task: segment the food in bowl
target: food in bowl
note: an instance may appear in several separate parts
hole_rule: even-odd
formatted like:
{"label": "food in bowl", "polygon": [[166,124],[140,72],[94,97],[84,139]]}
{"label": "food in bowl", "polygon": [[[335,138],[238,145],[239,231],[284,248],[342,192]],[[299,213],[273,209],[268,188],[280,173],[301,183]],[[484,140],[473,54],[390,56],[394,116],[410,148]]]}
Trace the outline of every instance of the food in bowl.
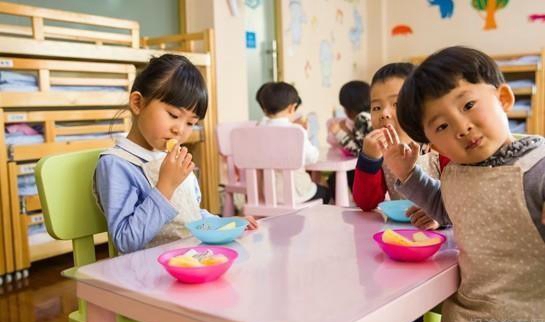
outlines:
{"label": "food in bowl", "polygon": [[429,237],[423,232],[417,232],[412,235],[412,240],[390,229],[386,229],[382,235],[382,241],[387,244],[403,246],[428,246],[440,243],[441,239],[438,237]]}
{"label": "food in bowl", "polygon": [[216,246],[195,246],[193,247],[181,248],[168,251],[160,255],[157,260],[165,269],[169,274],[181,282],[194,284],[214,281],[224,274],[238,257],[238,253],[234,250],[226,247]]}
{"label": "food in bowl", "polygon": [[425,260],[437,253],[446,240],[445,236],[439,233],[430,231],[422,231],[415,229],[397,229],[395,230],[387,229],[373,235],[373,238],[382,251],[391,258],[398,261],[417,262]]}
{"label": "food in bowl", "polygon": [[172,266],[183,267],[195,267],[208,266],[220,264],[228,261],[227,257],[222,254],[214,254],[212,250],[208,249],[203,252],[198,252],[192,249],[182,255],[178,255],[170,258],[168,264]]}

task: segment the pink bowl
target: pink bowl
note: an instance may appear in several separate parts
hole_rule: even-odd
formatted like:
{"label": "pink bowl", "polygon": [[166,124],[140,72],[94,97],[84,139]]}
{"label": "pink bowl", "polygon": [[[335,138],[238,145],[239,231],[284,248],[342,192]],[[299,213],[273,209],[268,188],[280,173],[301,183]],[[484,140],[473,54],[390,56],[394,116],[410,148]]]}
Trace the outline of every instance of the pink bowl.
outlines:
{"label": "pink bowl", "polygon": [[[226,247],[216,246],[199,246],[193,247],[181,248],[165,252],[158,257],[158,262],[164,266],[168,273],[169,273],[180,282],[193,284],[209,282],[217,279],[229,269],[234,261],[238,257],[238,253],[234,250]],[[215,254],[222,254],[228,258],[227,262],[212,266],[194,267],[184,267],[172,266],[168,264],[170,258],[184,254],[191,249],[193,249],[198,252],[203,252],[209,249]]]}
{"label": "pink bowl", "polygon": [[373,235],[373,238],[383,251],[391,258],[398,261],[415,262],[424,261],[433,255],[441,248],[442,244],[446,241],[446,237],[442,234],[430,231],[424,231],[416,229],[394,229],[395,232],[405,237],[412,239],[412,235],[417,232],[424,232],[429,238],[439,237],[442,241],[434,245],[426,246],[403,246],[387,244],[382,241],[382,237],[383,231],[377,233]]}

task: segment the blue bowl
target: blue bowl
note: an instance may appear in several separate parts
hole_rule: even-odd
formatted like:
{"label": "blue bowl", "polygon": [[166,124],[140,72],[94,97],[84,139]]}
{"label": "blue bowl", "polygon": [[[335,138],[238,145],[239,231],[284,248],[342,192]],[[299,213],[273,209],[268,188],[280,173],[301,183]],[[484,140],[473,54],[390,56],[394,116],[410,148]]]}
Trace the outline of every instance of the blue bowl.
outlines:
{"label": "blue bowl", "polygon": [[[217,217],[209,217],[211,218],[206,218],[187,224],[186,226],[194,236],[201,241],[208,244],[224,244],[229,243],[243,234],[248,223],[246,219],[234,217],[225,218]],[[236,227],[232,229],[222,230],[217,229],[230,223],[235,221]]]}
{"label": "blue bowl", "polygon": [[386,201],[379,203],[378,208],[389,218],[395,221],[402,222],[410,222],[410,218],[406,216],[407,209],[414,205],[410,200],[389,200],[391,201]]}

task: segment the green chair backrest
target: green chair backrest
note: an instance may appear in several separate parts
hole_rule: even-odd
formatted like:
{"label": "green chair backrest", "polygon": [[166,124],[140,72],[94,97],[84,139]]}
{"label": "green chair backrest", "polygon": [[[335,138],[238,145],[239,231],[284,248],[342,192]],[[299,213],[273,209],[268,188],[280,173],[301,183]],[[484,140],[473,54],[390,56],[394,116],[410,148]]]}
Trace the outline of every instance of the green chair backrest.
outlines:
{"label": "green chair backrest", "polygon": [[[107,225],[105,217],[96,202],[93,192],[93,180],[95,168],[102,149],[95,149],[49,156],[41,159],[36,166],[35,173],[40,200],[47,230],[52,237],[61,240],[72,240],[74,261],[75,267],[93,263],[96,259],[93,236],[100,233],[107,232]],[[79,300],[79,309],[69,315],[70,321],[85,321],[86,311],[86,305],[83,300]],[[109,238],[109,257],[115,256],[116,252]],[[117,321],[133,321],[118,315]],[[65,271],[64,275],[71,275]]]}
{"label": "green chair backrest", "polygon": [[107,231],[107,226],[105,218],[97,204],[92,191],[93,187],[93,177],[96,164],[102,149],[95,149],[49,156],[41,159],[36,166],[35,174],[46,227],[49,234],[56,239],[73,241],[75,266],[81,266],[95,261],[93,235]]}

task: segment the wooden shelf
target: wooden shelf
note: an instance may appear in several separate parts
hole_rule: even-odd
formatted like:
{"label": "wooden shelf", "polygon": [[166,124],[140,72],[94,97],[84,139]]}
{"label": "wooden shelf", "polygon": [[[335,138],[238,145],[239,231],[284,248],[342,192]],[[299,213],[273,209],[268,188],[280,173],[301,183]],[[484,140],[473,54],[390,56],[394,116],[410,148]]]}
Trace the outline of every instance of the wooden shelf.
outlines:
{"label": "wooden shelf", "polygon": [[521,88],[513,89],[513,93],[516,95],[521,96],[530,96],[534,94],[535,92],[535,87],[524,87],[526,88]]}
{"label": "wooden shelf", "polygon": [[[60,240],[56,240],[49,236],[50,235],[46,232],[33,235],[29,236],[29,242],[30,258],[31,262],[37,261],[43,259],[71,252],[72,250],[72,241],[66,240],[64,241]],[[108,241],[108,237],[107,233],[103,233],[94,236],[95,245],[105,243]],[[37,239],[39,239],[39,242],[32,242]]]}
{"label": "wooden shelf", "polygon": [[533,73],[537,71],[538,70],[538,66],[534,64],[529,64],[527,65],[506,65],[500,66],[500,70],[504,73],[525,73],[525,72],[529,73]]}
{"label": "wooden shelf", "polygon": [[529,114],[529,112],[527,111],[508,111],[507,114],[508,118],[517,119],[524,119],[528,118]]}

